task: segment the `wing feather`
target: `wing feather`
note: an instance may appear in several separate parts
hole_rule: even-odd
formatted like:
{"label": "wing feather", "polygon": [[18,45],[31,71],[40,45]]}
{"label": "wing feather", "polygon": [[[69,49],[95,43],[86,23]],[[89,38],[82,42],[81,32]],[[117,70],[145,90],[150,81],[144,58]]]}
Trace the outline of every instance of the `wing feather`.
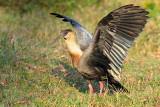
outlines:
{"label": "wing feather", "polygon": [[51,13],[49,14],[54,15],[59,18],[63,18],[62,22],[63,21],[66,22],[70,22],[76,32],[77,36],[78,43],[80,47],[81,50],[84,51],[87,49],[92,39],[92,36],[78,23],[74,20],[67,17],[66,16],[55,13]]}
{"label": "wing feather", "polygon": [[[110,66],[109,70],[110,69],[115,73],[118,75],[120,74],[122,65],[124,60],[126,57],[129,49],[132,45],[136,37],[138,37],[140,32],[142,32],[142,30],[147,22],[148,16],[145,16],[149,13],[148,12],[138,6],[134,6],[131,4],[119,8],[113,11],[103,18],[100,21],[97,26],[95,31],[94,36],[90,45],[94,45],[89,48],[92,48],[91,55],[93,57],[89,59],[92,60],[92,58],[96,57],[96,52],[101,52],[103,56],[102,58],[106,57],[107,58],[109,62],[107,64],[106,62],[106,67]],[[100,50],[101,51],[96,51],[96,49]],[[100,55],[99,58],[100,60]],[[94,56],[93,54],[94,52]]]}

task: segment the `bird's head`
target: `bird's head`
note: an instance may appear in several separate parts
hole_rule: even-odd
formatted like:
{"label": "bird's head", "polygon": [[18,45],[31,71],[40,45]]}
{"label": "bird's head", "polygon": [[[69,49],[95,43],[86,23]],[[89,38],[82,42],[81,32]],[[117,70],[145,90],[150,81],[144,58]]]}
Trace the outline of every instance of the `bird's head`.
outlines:
{"label": "bird's head", "polygon": [[72,33],[72,30],[70,29],[65,29],[67,30],[62,30],[60,34],[61,38],[64,38],[65,40],[69,39],[70,35],[68,34]]}
{"label": "bird's head", "polygon": [[56,41],[59,39],[64,38],[62,39],[66,40],[70,38],[70,33],[72,33],[72,30],[70,29],[65,29],[67,30],[62,30],[60,33],[60,34],[55,40],[50,43],[51,45]]}

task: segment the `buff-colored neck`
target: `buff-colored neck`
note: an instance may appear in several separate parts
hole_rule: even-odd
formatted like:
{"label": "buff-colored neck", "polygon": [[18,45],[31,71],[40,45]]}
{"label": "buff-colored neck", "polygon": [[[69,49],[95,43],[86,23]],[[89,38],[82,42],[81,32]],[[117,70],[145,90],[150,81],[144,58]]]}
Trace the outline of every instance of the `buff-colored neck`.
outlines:
{"label": "buff-colored neck", "polygon": [[65,41],[69,52],[71,57],[72,57],[72,61],[75,68],[77,67],[79,59],[83,53],[83,51],[81,51],[81,50],[77,43],[76,42],[76,38],[74,34],[72,33],[74,32],[68,32],[68,34],[66,36],[66,40]]}

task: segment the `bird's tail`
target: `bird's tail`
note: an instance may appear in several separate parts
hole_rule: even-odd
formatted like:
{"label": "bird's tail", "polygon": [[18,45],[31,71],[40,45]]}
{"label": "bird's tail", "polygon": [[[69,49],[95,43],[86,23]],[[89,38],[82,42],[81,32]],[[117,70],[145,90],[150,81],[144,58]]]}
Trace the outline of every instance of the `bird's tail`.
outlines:
{"label": "bird's tail", "polygon": [[119,92],[124,92],[129,93],[129,91],[122,85],[118,82],[114,83],[109,83],[110,86],[114,91]]}
{"label": "bird's tail", "polygon": [[107,81],[108,85],[108,88],[111,90],[118,92],[124,92],[129,93],[129,91],[122,85],[117,81],[115,80],[111,80],[113,81]]}

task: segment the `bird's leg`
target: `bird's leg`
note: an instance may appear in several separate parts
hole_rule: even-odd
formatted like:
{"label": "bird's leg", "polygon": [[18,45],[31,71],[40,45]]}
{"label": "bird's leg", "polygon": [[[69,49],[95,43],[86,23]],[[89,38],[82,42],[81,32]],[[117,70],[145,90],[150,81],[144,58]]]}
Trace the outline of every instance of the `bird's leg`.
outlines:
{"label": "bird's leg", "polygon": [[85,79],[87,84],[88,84],[89,90],[89,98],[93,92],[93,88],[91,84],[91,80],[84,78]]}
{"label": "bird's leg", "polygon": [[104,85],[103,85],[102,81],[99,81],[100,87],[100,94],[99,95],[101,96],[103,89]]}
{"label": "bird's leg", "polygon": [[93,91],[93,88],[91,84],[88,84],[89,90],[89,97],[90,97]]}

